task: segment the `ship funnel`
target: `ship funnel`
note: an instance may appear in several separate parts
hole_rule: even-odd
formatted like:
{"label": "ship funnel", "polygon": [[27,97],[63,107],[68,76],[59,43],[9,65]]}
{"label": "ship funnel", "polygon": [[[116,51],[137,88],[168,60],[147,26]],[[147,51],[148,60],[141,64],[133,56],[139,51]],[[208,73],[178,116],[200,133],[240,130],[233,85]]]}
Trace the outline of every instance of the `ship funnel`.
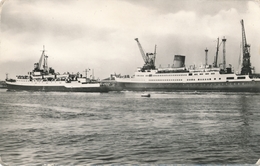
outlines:
{"label": "ship funnel", "polygon": [[173,66],[174,68],[178,68],[185,67],[185,56],[181,55],[175,55],[174,58]]}

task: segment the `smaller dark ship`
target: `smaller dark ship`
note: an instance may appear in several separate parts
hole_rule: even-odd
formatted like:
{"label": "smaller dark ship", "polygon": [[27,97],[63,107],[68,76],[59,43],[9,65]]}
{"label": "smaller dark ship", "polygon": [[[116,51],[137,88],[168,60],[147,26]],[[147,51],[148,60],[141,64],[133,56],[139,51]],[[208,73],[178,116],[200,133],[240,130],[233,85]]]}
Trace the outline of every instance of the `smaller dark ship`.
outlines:
{"label": "smaller dark ship", "polygon": [[56,72],[53,68],[49,67],[47,61],[48,57],[45,53],[45,49],[43,49],[39,62],[34,64],[34,69],[26,75],[20,75],[16,76],[16,79],[8,79],[7,77],[5,82],[8,90],[13,91],[18,91],[22,90],[29,91],[41,91],[72,92],[108,92],[108,88],[101,83],[97,80],[93,79],[87,77],[87,73],[91,70],[89,69],[85,71],[85,76],[79,73],[73,74],[67,72],[63,74]]}

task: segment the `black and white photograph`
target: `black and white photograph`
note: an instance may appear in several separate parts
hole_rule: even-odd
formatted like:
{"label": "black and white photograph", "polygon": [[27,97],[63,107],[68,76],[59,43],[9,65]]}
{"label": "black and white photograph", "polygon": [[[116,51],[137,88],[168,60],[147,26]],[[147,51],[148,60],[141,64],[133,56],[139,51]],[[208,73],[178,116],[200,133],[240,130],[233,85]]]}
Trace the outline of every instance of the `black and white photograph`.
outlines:
{"label": "black and white photograph", "polygon": [[175,164],[190,165],[260,165],[260,16],[260,0],[254,0],[0,0],[0,166],[27,165],[47,166],[70,165],[171,165]]}

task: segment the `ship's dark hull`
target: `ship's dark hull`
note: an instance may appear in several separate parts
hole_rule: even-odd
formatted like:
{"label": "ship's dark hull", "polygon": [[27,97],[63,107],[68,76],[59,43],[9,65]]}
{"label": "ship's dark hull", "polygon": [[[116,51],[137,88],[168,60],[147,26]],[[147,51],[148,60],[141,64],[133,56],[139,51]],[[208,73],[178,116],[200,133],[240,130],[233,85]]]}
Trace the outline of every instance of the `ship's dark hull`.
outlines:
{"label": "ship's dark hull", "polygon": [[215,83],[151,83],[123,82],[119,82],[118,85],[119,86],[124,90],[135,91],[222,91],[243,92],[260,92],[260,82],[256,81],[246,81],[244,82],[225,82],[219,83],[221,82]]}
{"label": "ship's dark hull", "polygon": [[7,82],[7,89],[10,91],[36,91],[53,92],[108,92],[108,88],[104,86],[96,87],[72,87],[58,86],[52,85],[54,86],[37,86],[31,85],[8,84]]}

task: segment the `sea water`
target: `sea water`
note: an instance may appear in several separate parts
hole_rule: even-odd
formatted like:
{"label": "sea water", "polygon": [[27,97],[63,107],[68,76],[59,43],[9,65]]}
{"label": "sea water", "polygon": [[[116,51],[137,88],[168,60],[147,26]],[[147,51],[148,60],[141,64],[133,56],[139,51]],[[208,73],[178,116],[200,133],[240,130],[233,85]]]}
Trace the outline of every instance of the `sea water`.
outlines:
{"label": "sea water", "polygon": [[97,164],[255,164],[260,157],[260,93],[188,92],[173,92],[169,93],[159,92],[150,92],[151,98],[141,97],[142,92],[83,93],[37,92],[9,92],[0,88],[0,153],[2,161],[10,165],[42,165],[47,164],[70,165]]}

